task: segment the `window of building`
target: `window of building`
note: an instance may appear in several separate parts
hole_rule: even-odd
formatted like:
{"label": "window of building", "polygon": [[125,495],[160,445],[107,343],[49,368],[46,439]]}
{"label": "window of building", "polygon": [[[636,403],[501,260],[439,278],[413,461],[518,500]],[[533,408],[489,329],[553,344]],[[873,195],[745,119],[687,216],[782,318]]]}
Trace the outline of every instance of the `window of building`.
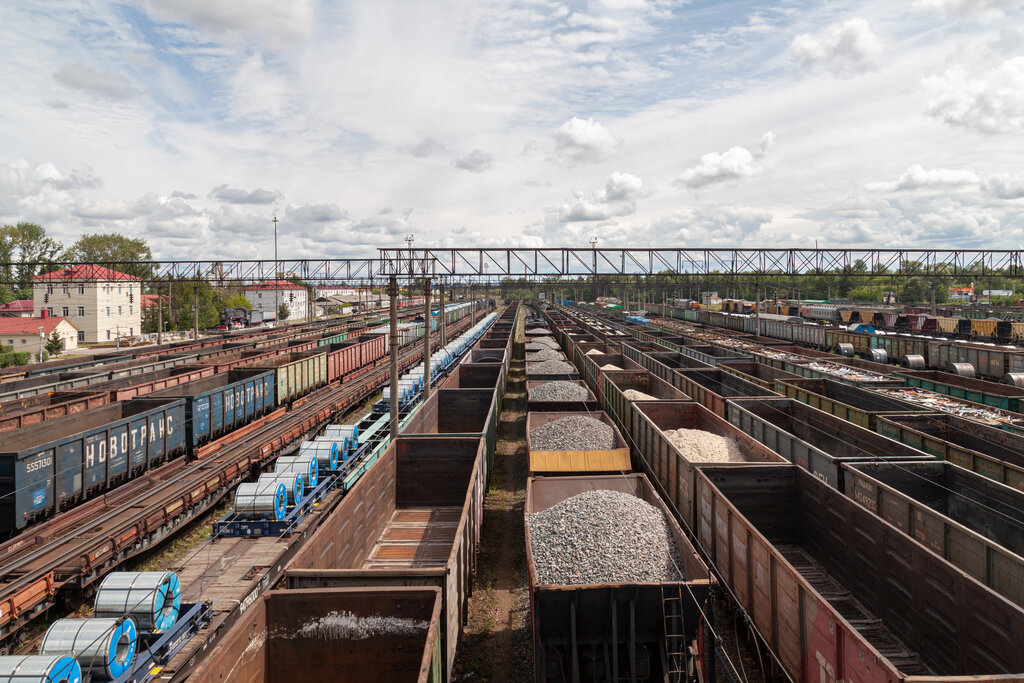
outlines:
{"label": "window of building", "polygon": [[54,291],[53,284],[47,284],[46,287],[46,293],[49,294],[53,294]]}
{"label": "window of building", "polygon": [[118,306],[118,314],[119,316],[122,315],[122,306]]}
{"label": "window of building", "polygon": [[13,339],[9,339],[7,344],[12,346],[14,345],[14,341]]}
{"label": "window of building", "polygon": [[118,284],[117,290],[118,288],[118,294],[122,294],[122,285]]}
{"label": "window of building", "polygon": [[257,294],[258,298],[261,299],[262,299],[262,294],[261,292]]}
{"label": "window of building", "polygon": [[21,344],[24,345],[27,343],[27,340],[24,338],[21,339]]}
{"label": "window of building", "polygon": [[62,294],[67,295],[71,294],[70,293],[70,285],[68,284],[63,284],[62,287]]}
{"label": "window of building", "polygon": [[106,315],[109,316],[111,315],[111,309],[108,305],[106,308]]}
{"label": "window of building", "polygon": [[127,292],[130,296],[132,294],[132,290],[133,286],[130,284],[128,284],[127,287]]}
{"label": "window of building", "polygon": [[77,309],[77,313],[78,317],[84,317],[85,315],[85,307],[83,306],[78,306]]}
{"label": "window of building", "polygon": [[78,331],[77,335],[77,339],[80,343],[85,341],[85,332],[83,331]]}
{"label": "window of building", "polygon": [[53,307],[47,307],[47,311],[49,316],[51,317],[54,315],[54,311]]}
{"label": "window of building", "polygon": [[133,315],[133,307],[131,304],[129,307],[129,315]]}
{"label": "window of building", "polygon": [[111,338],[111,331],[108,329],[106,332],[106,339],[109,341]]}
{"label": "window of building", "polygon": [[62,317],[67,317],[70,315],[70,311],[69,307],[65,306],[63,307],[62,308]]}
{"label": "window of building", "polygon": [[83,284],[78,284],[77,287],[77,294],[82,295],[84,295],[85,291],[85,285]]}
{"label": "window of building", "polygon": [[130,327],[129,330],[129,336],[133,336],[134,334],[133,327]]}

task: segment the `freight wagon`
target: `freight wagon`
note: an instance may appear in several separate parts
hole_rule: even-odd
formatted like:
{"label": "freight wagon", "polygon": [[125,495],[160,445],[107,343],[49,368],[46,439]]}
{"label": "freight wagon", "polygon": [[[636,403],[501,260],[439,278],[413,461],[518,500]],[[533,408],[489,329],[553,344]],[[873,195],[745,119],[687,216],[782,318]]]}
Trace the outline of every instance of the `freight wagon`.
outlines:
{"label": "freight wagon", "polygon": [[858,463],[845,465],[846,495],[982,583],[1019,606],[1024,606],[1024,504],[1024,492],[1013,489],[946,462],[927,463]]}
{"label": "freight wagon", "polygon": [[135,401],[142,405],[157,404],[168,399],[183,399],[185,403],[185,424],[187,442],[190,448],[194,449],[248,423],[273,409],[277,404],[275,397],[275,376],[272,370],[240,369],[216,375],[176,387],[155,392]]}
{"label": "freight wagon", "polygon": [[1018,435],[956,416],[945,414],[902,414],[878,417],[876,428],[879,434],[1017,489],[1024,492],[1024,441]]}
{"label": "freight wagon", "polygon": [[595,411],[600,409],[595,395],[581,379],[570,382],[585,392],[584,398],[573,401],[553,401],[534,398],[532,392],[550,382],[545,381],[532,381],[526,382],[527,402],[527,410],[535,412],[576,412]]}
{"label": "freight wagon", "polygon": [[[606,371],[602,375],[601,405],[628,441],[633,442],[633,419],[634,403],[639,402],[644,403],[651,400],[680,402],[690,400],[689,396],[667,382],[646,371]],[[637,391],[651,398],[630,398],[626,396],[626,391]]]}
{"label": "freight wagon", "polygon": [[773,392],[777,381],[790,381],[801,377],[765,364],[748,361],[728,361],[720,363],[715,367],[719,370],[735,375],[740,378]]}
{"label": "freight wagon", "polygon": [[109,403],[109,396],[102,392],[76,392],[58,396],[52,394],[42,395],[16,401],[0,404],[0,432],[5,432],[41,423],[46,420],[62,417],[105,405]]}
{"label": "freight wagon", "polygon": [[997,680],[1017,679],[1024,668],[1024,611],[809,473],[796,467],[743,467],[698,470],[698,540],[765,642],[776,653],[786,674],[797,683],[819,683],[823,680],[891,682],[930,677],[948,680],[954,677],[994,676]]}
{"label": "freight wagon", "polygon": [[787,397],[798,400],[822,411],[841,418],[866,429],[874,430],[878,417],[895,414],[936,411],[894,398],[884,396],[828,379],[801,379],[776,382],[776,392]]}
{"label": "freight wagon", "polygon": [[686,668],[686,661],[676,661],[686,653],[686,646],[695,639],[713,582],[705,565],[649,481],[643,474],[609,476],[535,477],[527,481],[525,515],[541,512],[567,499],[586,491],[611,490],[638,497],[666,515],[669,531],[678,549],[682,581],[599,583],[576,585],[544,583],[539,580],[529,530],[526,526],[526,547],[534,660],[534,681],[538,683],[607,680],[642,680],[650,680],[675,681]]}
{"label": "freight wagon", "polygon": [[1013,412],[1022,412],[1021,408],[1024,403],[1024,389],[1010,385],[996,383],[939,371],[922,371],[903,370],[895,372],[898,376],[906,377],[908,387],[916,387]]}
{"label": "freight wagon", "polygon": [[[245,681],[249,683],[319,683],[327,679],[351,683],[441,683],[445,680],[441,642],[441,590],[431,587],[388,587],[384,588],[329,588],[268,591],[246,610],[239,625],[231,629],[189,677],[197,681]],[[343,620],[368,627],[348,633],[337,623]]]}
{"label": "freight wagon", "polygon": [[444,678],[449,681],[462,631],[462,616],[466,608],[475,562],[479,515],[476,510],[483,505],[485,448],[483,438],[441,437],[426,439],[400,437],[367,469],[334,510],[296,554],[285,573],[285,584],[290,588],[417,586],[439,587],[442,592],[441,640]]}
{"label": "freight wagon", "polygon": [[275,374],[275,392],[277,403],[283,405],[327,383],[327,353],[322,350],[311,350],[300,353],[289,353],[258,362],[250,366],[257,369],[273,370]]}
{"label": "freight wagon", "polygon": [[339,379],[343,379],[352,374],[365,368],[371,367],[378,361],[385,357],[385,338],[377,336],[358,340],[331,344],[327,346],[327,379],[332,382]]}
{"label": "freight wagon", "polygon": [[778,397],[776,393],[751,382],[746,381],[735,375],[718,370],[688,370],[675,372],[674,385],[692,399],[720,417],[726,417],[726,402],[733,398],[766,397]]}
{"label": "freight wagon", "polygon": [[893,462],[933,460],[933,456],[850,423],[840,418],[791,399],[777,398],[773,399],[749,399],[728,401],[726,418],[738,429],[800,467],[839,490],[845,490],[841,465],[845,461],[882,461]]}
{"label": "freight wagon", "polygon": [[0,532],[8,533],[78,502],[91,494],[111,487],[186,451],[184,400],[176,399],[147,405],[130,402],[105,406],[48,421],[45,429],[29,427],[5,433],[0,444]]}
{"label": "freight wagon", "polygon": [[[528,413],[526,417],[526,444],[528,459],[528,469],[531,475],[539,473],[622,473],[630,471],[630,448],[610,417],[603,412],[576,412]],[[603,422],[613,430],[613,443],[611,448],[590,450],[542,450],[533,446],[532,431],[546,424],[570,416],[579,416],[588,417]]]}

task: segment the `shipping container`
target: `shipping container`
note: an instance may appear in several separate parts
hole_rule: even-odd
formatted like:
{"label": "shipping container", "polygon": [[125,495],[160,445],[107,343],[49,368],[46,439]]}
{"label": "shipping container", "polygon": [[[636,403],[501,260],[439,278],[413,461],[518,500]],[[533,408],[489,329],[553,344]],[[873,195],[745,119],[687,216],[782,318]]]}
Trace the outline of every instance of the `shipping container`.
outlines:
{"label": "shipping container", "polygon": [[1024,492],[1024,441],[1018,435],[956,416],[941,414],[908,414],[880,416],[876,426],[878,432],[887,437]]}
{"label": "shipping container", "polygon": [[35,426],[5,432],[0,443],[0,532],[11,532],[123,481],[167,459],[184,453],[186,449],[184,400],[176,399],[148,405],[132,402],[108,405],[48,421],[43,429]]}
{"label": "shipping container", "polygon": [[946,372],[927,370],[918,371],[908,370],[899,370],[894,374],[907,378],[907,386],[920,388],[1013,412],[1021,412],[1021,408],[1024,404],[1024,389],[1009,385],[961,376]]}
{"label": "shipping container", "polygon": [[676,372],[674,385],[695,401],[703,405],[712,412],[724,418],[726,414],[726,401],[732,398],[771,397],[778,397],[778,394],[732,374],[714,368],[713,370],[688,370]]}
{"label": "shipping container", "polygon": [[587,412],[599,410],[599,406],[596,396],[582,380],[575,380],[571,382],[587,392],[584,400],[574,401],[551,401],[534,399],[532,394],[533,390],[549,383],[546,381],[532,381],[526,382],[527,400],[527,410],[535,412]]}
{"label": "shipping container", "polygon": [[878,416],[920,412],[936,412],[929,409],[828,379],[806,379],[801,379],[776,382],[776,391],[781,395],[804,402],[813,407],[841,418],[866,429],[874,430]]}
{"label": "shipping container", "polygon": [[743,463],[789,463],[782,456],[701,405],[690,402],[667,402],[643,403],[636,406],[632,416],[635,448],[641,465],[659,488],[689,532],[695,532],[695,501],[696,469],[709,465],[719,466],[724,463],[693,461],[684,455],[666,432],[677,430],[699,430],[735,441],[743,458]]}
{"label": "shipping container", "polygon": [[442,592],[441,640],[444,680],[450,680],[471,585],[479,528],[477,522],[486,490],[484,479],[484,443],[482,438],[444,437],[425,439],[399,437],[388,446],[384,454],[366,470],[333,511],[296,554],[286,571],[285,584],[290,588],[416,586],[438,586]]}
{"label": "shipping container", "polygon": [[277,404],[275,398],[275,375],[273,371],[247,368],[233,370],[196,381],[152,393],[135,400],[141,404],[157,404],[168,399],[184,398],[186,441],[191,448],[195,448],[247,424],[256,418],[272,410]]}
{"label": "shipping container", "polygon": [[675,662],[674,653],[683,652],[696,637],[713,582],[703,562],[647,478],[640,474],[621,476],[583,476],[531,478],[527,481],[525,515],[536,514],[585,491],[608,490],[636,496],[665,514],[671,535],[680,553],[682,580],[657,583],[627,583],[575,585],[540,583],[527,524],[526,544],[535,683],[620,680],[685,681],[686,662]]}
{"label": "shipping container", "polygon": [[851,498],[1018,606],[1024,605],[1024,493],[947,462],[927,463],[856,463],[844,465],[847,496]]}
{"label": "shipping container", "polygon": [[993,675],[993,680],[1019,679],[1024,669],[1024,611],[801,468],[751,466],[742,468],[706,468],[698,471],[698,540],[765,642],[776,654],[787,675],[796,682],[857,681],[945,680]]}
{"label": "shipping container", "polygon": [[845,490],[841,465],[843,461],[882,461],[893,462],[933,460],[933,456],[887,438],[837,417],[792,399],[778,398],[774,399],[751,399],[730,401],[727,407],[727,419],[732,425],[800,467],[839,490]]}
{"label": "shipping container", "polygon": [[273,590],[255,600],[188,677],[196,681],[244,681],[248,683],[319,683],[326,680],[348,683],[443,683],[443,656],[441,648],[441,590],[430,587],[391,587],[387,588],[337,588]]}
{"label": "shipping container", "polygon": [[[634,403],[652,400],[682,402],[692,399],[675,387],[647,371],[638,370],[636,371],[609,371],[602,373],[601,405],[628,441],[632,441],[633,413]],[[637,391],[652,398],[629,398],[624,394],[628,391]]]}
{"label": "shipping container", "polygon": [[[622,473],[630,471],[630,448],[610,417],[605,412],[556,412],[550,413],[528,412],[526,418],[526,443],[528,458],[528,469],[531,474],[540,473]],[[612,448],[596,450],[547,450],[535,449],[532,444],[531,431],[548,423],[570,416],[582,416],[598,420],[611,427],[614,432],[614,442]]]}

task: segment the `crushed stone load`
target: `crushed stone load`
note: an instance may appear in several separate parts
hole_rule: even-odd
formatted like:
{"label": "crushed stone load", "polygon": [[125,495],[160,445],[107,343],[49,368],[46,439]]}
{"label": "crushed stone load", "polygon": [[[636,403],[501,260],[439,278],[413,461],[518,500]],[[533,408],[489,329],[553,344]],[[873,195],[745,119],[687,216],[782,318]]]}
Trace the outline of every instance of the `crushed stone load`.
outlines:
{"label": "crushed stone load", "polygon": [[615,447],[615,433],[611,426],[595,418],[581,415],[569,415],[538,427],[530,431],[530,441],[532,449],[557,451],[568,450],[607,450]]}
{"label": "crushed stone load", "polygon": [[552,349],[544,349],[536,352],[527,353],[526,360],[531,361],[562,360],[564,360],[564,354],[561,353]]}
{"label": "crushed stone load", "polygon": [[681,428],[676,430],[665,430],[664,433],[679,450],[686,459],[692,462],[746,462],[747,460],[742,453],[737,442],[733,439],[702,430]]}
{"label": "crushed stone load", "polygon": [[552,334],[550,330],[545,327],[536,327],[526,330],[525,334],[529,336],[549,336]]}
{"label": "crushed stone load", "polygon": [[571,381],[551,381],[536,387],[530,390],[529,395],[529,400],[540,401],[586,401],[589,397],[589,391],[584,387]]}
{"label": "crushed stone load", "polygon": [[598,490],[585,492],[567,499],[541,512],[527,515],[532,555],[540,584],[583,585],[605,583],[643,583],[681,580],[682,561],[664,514],[659,509],[632,495],[615,491]]}
{"label": "crushed stone load", "polygon": [[623,392],[625,398],[632,401],[639,401],[658,400],[657,398],[640,391],[632,389],[628,389]]}
{"label": "crushed stone load", "polygon": [[527,366],[527,375],[562,375],[575,373],[575,367],[568,362],[556,360],[547,360]]}
{"label": "crushed stone load", "polygon": [[601,370],[609,370],[620,371],[623,369],[622,368],[613,364],[607,364],[603,366],[602,365]]}
{"label": "crushed stone load", "polygon": [[585,355],[590,356],[597,355],[601,355],[605,353],[597,348],[587,351]]}

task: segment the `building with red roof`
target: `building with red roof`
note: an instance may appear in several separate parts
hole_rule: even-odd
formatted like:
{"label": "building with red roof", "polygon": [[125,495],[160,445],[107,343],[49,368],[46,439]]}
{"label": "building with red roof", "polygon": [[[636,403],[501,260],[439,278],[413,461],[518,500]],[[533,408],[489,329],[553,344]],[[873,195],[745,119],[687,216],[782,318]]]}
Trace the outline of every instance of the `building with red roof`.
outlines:
{"label": "building with red roof", "polygon": [[16,300],[0,305],[0,317],[32,317],[34,312],[34,302],[30,299]]}
{"label": "building with red roof", "polygon": [[308,309],[309,300],[307,288],[286,280],[273,280],[242,287],[243,294],[250,303],[254,309],[267,313],[272,312],[276,313],[280,304],[286,304],[289,310],[289,319],[293,320],[306,318],[309,314]]}
{"label": "building with red roof", "polygon": [[112,341],[119,337],[141,334],[141,281],[138,277],[96,265],[80,264],[33,276],[33,311],[38,316],[46,315],[70,319],[77,328],[77,341],[93,343]]}
{"label": "building with red roof", "polygon": [[27,352],[38,355],[41,342],[44,348],[52,332],[56,330],[63,341],[65,350],[76,348],[77,344],[79,328],[71,321],[65,318],[44,316],[46,317],[10,317],[0,318],[0,344],[10,347],[16,352]]}

